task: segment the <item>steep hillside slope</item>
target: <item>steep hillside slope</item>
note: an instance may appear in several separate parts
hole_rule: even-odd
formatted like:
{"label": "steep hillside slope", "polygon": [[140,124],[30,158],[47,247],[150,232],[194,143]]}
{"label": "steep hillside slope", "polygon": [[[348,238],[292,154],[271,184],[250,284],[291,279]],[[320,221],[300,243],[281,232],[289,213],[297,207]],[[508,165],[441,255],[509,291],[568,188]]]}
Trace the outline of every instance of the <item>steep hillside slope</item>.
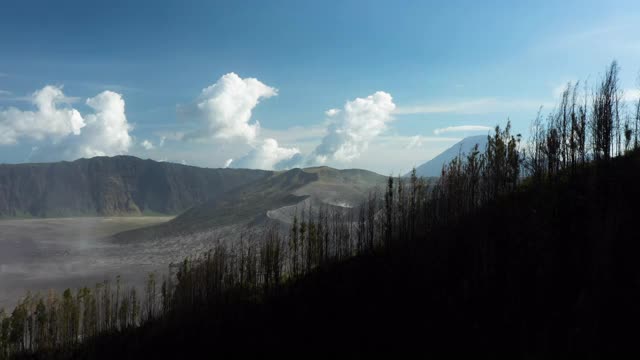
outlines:
{"label": "steep hillside slope", "polygon": [[350,208],[366,198],[370,190],[385,183],[386,177],[369,171],[352,169],[340,170],[327,167],[316,167],[304,169],[295,169],[274,173],[263,179],[240,187],[222,196],[214,198],[200,205],[194,207],[169,222],[148,228],[134,230],[118,234],[114,237],[118,242],[148,240],[164,237],[189,234],[225,226],[254,223],[260,223],[270,218],[285,224],[290,222],[295,212],[320,205]]}
{"label": "steep hillside slope", "polygon": [[238,169],[210,169],[141,159],[129,156],[83,158],[72,162],[7,165],[0,165],[0,217],[39,217],[101,215],[176,214],[204,201],[215,198],[224,193],[238,187],[271,175],[269,171]]}

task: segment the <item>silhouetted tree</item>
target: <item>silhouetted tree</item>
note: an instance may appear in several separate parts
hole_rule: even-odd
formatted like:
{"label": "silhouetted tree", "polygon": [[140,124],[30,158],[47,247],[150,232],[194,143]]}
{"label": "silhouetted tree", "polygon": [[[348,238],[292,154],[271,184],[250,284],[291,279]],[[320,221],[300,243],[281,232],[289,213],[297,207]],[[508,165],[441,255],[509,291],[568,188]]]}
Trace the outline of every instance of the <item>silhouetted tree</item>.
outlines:
{"label": "silhouetted tree", "polygon": [[614,150],[614,143],[616,132],[615,125],[619,123],[618,71],[619,71],[617,62],[613,61],[606,73],[597,91],[594,96],[593,103],[592,127],[594,158],[608,160],[611,156]]}

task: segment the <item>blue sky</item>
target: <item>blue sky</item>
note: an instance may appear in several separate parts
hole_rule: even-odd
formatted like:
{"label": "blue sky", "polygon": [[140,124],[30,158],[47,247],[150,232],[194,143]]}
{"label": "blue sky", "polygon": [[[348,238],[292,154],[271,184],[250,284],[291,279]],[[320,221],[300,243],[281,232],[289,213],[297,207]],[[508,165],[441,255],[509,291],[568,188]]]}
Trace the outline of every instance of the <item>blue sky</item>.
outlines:
{"label": "blue sky", "polygon": [[[494,2],[362,1],[204,1],[16,2],[2,5],[0,26],[0,163],[70,159],[80,156],[125,154],[208,167],[239,166],[271,168],[325,164],[340,167],[361,167],[387,174],[402,172],[433,157],[463,137],[486,133],[486,128],[512,120],[515,131],[525,133],[540,104],[552,109],[559,88],[568,81],[588,79],[592,84],[613,58],[620,62],[622,87],[633,97],[640,63],[640,8],[633,0],[606,4],[601,1]],[[41,95],[42,102],[55,104],[53,113],[38,108],[35,92]],[[338,109],[332,117],[325,113],[328,109]]]}

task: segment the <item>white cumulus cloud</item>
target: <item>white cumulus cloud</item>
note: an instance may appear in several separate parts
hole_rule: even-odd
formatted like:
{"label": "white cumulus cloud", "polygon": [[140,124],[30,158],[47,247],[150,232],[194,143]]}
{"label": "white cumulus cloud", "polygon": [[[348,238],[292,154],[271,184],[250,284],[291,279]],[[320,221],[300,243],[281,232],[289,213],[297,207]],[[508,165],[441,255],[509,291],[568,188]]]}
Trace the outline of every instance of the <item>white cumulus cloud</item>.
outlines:
{"label": "white cumulus cloud", "polygon": [[78,110],[72,108],[61,106],[68,102],[68,98],[62,93],[62,88],[54,86],[46,86],[32,94],[31,101],[36,107],[37,111],[25,111],[12,107],[0,112],[0,145],[15,144],[22,139],[41,140],[49,138],[55,141],[69,135],[78,135],[86,123]]}
{"label": "white cumulus cloud", "polygon": [[290,148],[280,147],[277,141],[271,138],[267,138],[258,146],[252,150],[246,155],[237,161],[228,162],[227,166],[233,164],[233,167],[238,168],[248,168],[270,170],[275,169],[277,170],[291,168],[301,161],[301,157],[299,149],[294,147]]}
{"label": "white cumulus cloud", "polygon": [[31,155],[32,159],[53,161],[62,159],[71,160],[80,157],[87,157],[122,154],[127,153],[133,141],[129,133],[131,127],[126,118],[125,111],[125,103],[120,94],[110,91],[105,91],[92,98],[86,99],[86,105],[93,109],[93,113],[82,115],[78,110],[67,105],[78,98],[65,97],[61,87],[48,85],[32,94],[31,101],[36,107],[36,111],[16,109],[14,106],[0,112],[0,145],[9,145],[16,144],[24,140],[37,143]]}
{"label": "white cumulus cloud", "polygon": [[326,111],[325,110],[325,115],[329,116],[327,117],[332,117],[340,113],[340,109],[333,108]]}
{"label": "white cumulus cloud", "polygon": [[216,83],[202,90],[199,96],[192,105],[178,108],[183,117],[200,119],[207,128],[204,132],[199,130],[189,134],[188,138],[200,138],[206,136],[223,139],[243,138],[249,143],[255,139],[259,130],[259,122],[250,123],[253,109],[257,106],[261,99],[265,99],[277,95],[277,89],[266,85],[255,78],[242,78],[233,72],[222,76]]}
{"label": "white cumulus cloud", "polygon": [[366,150],[368,143],[384,131],[388,122],[392,120],[392,113],[396,107],[390,94],[379,91],[365,98],[357,98],[346,103],[343,110],[339,112],[332,112],[336,121],[329,127],[328,132],[314,151],[309,162],[314,163],[324,163],[330,160],[341,162],[349,162],[357,158]]}
{"label": "white cumulus cloud", "polygon": [[123,154],[127,153],[132,143],[132,139],[128,132],[133,128],[128,122],[125,113],[125,103],[120,94],[110,91],[105,91],[94,97],[87,99],[86,104],[94,109],[95,113],[86,116],[87,123],[86,127],[79,136],[74,147],[70,150],[76,153],[78,157],[109,156]]}
{"label": "white cumulus cloud", "polygon": [[151,141],[145,139],[141,144],[142,147],[146,150],[151,150],[155,148],[155,147]]}
{"label": "white cumulus cloud", "polygon": [[463,125],[461,126],[452,126],[443,128],[435,129],[434,132],[435,135],[440,135],[445,133],[458,132],[471,132],[486,131],[490,131],[494,128],[488,126],[476,125]]}
{"label": "white cumulus cloud", "polygon": [[108,156],[127,154],[133,142],[133,140],[129,133],[133,127],[128,123],[125,112],[125,102],[120,94],[110,91],[104,91],[96,96],[86,100],[86,104],[95,112],[84,115],[84,125],[77,133],[73,133],[54,142],[44,145],[32,154],[31,160],[53,161],[62,159],[71,160],[83,157]]}

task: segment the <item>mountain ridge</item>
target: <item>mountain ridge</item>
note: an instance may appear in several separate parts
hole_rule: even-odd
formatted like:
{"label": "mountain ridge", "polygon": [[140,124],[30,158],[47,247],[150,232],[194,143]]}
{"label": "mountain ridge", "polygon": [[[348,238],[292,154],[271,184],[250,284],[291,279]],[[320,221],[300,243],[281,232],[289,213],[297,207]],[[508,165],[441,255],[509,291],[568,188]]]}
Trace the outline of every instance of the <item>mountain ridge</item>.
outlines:
{"label": "mountain ridge", "polygon": [[130,156],[85,158],[71,161],[45,163],[0,164],[0,217],[106,216],[123,215],[161,214],[174,215],[234,188],[270,175],[271,171],[242,169],[214,169],[162,162]]}
{"label": "mountain ridge", "polygon": [[56,217],[103,216],[179,215],[167,223],[120,233],[113,236],[116,241],[138,241],[212,231],[249,223],[259,226],[269,223],[288,224],[298,210],[318,205],[348,209],[361,203],[375,186],[384,186],[387,177],[364,169],[339,169],[323,166],[276,171],[244,169],[214,169],[162,162],[130,156],[114,156],[50,163],[0,164],[0,218],[31,217],[49,218]]}
{"label": "mountain ridge", "polygon": [[276,172],[258,181],[241,186],[217,198],[209,200],[193,207],[168,222],[149,227],[131,230],[117,234],[112,237],[116,242],[126,242],[150,240],[166,237],[187,235],[232,225],[252,223],[258,225],[275,218],[268,215],[278,212],[277,223],[286,225],[295,214],[297,206],[300,212],[311,205],[324,206],[350,207],[364,200],[375,186],[383,186],[387,179],[385,176],[366,170],[356,169],[341,170],[328,167],[313,167],[311,168],[297,168]]}

